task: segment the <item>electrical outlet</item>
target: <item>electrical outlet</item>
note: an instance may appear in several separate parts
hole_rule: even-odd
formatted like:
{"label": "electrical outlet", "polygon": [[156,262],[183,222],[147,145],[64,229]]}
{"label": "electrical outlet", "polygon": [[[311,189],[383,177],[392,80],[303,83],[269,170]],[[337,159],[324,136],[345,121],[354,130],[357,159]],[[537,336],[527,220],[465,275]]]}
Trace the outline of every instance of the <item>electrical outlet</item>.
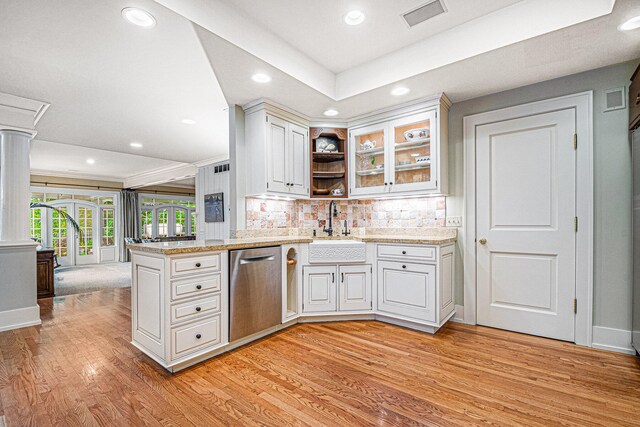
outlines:
{"label": "electrical outlet", "polygon": [[461,227],[462,223],[462,219],[461,216],[450,216],[446,217],[446,226],[449,227]]}

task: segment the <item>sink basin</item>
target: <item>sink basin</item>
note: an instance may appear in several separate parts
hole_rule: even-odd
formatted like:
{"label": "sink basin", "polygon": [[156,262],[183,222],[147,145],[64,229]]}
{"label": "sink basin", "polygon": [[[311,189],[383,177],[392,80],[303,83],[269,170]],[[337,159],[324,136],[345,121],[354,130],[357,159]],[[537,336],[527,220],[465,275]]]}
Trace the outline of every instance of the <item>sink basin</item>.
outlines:
{"label": "sink basin", "polygon": [[316,240],[309,244],[309,263],[345,263],[366,262],[366,245],[364,242],[352,240]]}

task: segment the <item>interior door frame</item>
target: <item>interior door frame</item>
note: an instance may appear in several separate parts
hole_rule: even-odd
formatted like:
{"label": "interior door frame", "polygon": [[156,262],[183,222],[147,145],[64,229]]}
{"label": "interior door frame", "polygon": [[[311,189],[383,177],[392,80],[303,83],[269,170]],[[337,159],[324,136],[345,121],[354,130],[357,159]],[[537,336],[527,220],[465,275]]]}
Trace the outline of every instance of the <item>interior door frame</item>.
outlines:
{"label": "interior door frame", "polygon": [[465,214],[465,220],[461,230],[464,273],[464,323],[477,325],[477,296],[476,221],[476,128],[481,125],[573,108],[576,113],[576,130],[578,145],[576,157],[576,214],[579,220],[579,226],[576,235],[576,296],[578,307],[575,323],[575,344],[586,346],[592,346],[593,308],[593,117],[593,91],[579,93],[467,116],[463,120],[463,136],[464,186],[463,195]]}

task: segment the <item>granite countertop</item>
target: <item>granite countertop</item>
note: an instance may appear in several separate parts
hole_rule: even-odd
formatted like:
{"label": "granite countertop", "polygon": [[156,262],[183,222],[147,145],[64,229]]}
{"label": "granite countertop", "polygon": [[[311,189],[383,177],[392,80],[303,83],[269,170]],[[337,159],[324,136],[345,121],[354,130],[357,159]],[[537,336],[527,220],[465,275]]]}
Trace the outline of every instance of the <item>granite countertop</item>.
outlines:
{"label": "granite countertop", "polygon": [[[134,251],[170,255],[226,250],[246,249],[300,243],[310,243],[314,241],[313,237],[305,236],[276,236],[272,237],[263,237],[217,240],[168,242],[148,243],[127,245],[128,248]],[[348,239],[358,241],[380,243],[443,245],[455,242],[457,237],[418,235],[411,236],[395,235],[365,235],[352,237]],[[318,236],[315,240],[345,240],[344,236],[337,236],[330,238],[323,236]]]}
{"label": "granite countertop", "polygon": [[170,255],[226,250],[245,249],[301,243],[310,243],[314,239],[307,237],[276,236],[278,237],[265,237],[234,239],[216,240],[197,240],[187,241],[128,244],[127,248],[134,251]]}

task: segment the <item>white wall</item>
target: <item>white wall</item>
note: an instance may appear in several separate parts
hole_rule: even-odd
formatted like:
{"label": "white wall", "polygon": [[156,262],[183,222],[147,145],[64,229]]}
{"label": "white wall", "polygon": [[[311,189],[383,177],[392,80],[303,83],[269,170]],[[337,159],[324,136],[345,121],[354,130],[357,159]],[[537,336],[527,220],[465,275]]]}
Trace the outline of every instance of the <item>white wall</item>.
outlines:
{"label": "white wall", "polygon": [[[594,325],[625,330],[631,330],[632,249],[631,210],[631,163],[628,127],[628,109],[604,112],[604,90],[629,86],[629,80],[639,61],[633,61],[506,91],[454,104],[449,113],[449,185],[451,197],[447,197],[447,216],[463,215],[463,117],[469,115],[546,99],[590,90],[594,90],[594,223]],[[456,304],[463,304],[463,282],[462,263],[458,252],[456,283]]]}
{"label": "white wall", "polygon": [[[215,173],[215,167],[230,162],[222,162],[210,165],[199,167],[196,176],[196,202],[197,224],[197,232],[196,237],[198,240],[205,239],[228,239],[230,236],[231,208],[230,210],[232,200],[230,192],[230,172],[228,171]],[[205,223],[204,206],[204,195],[220,192],[224,193],[224,205],[225,211],[224,218],[224,222],[210,223]]]}

